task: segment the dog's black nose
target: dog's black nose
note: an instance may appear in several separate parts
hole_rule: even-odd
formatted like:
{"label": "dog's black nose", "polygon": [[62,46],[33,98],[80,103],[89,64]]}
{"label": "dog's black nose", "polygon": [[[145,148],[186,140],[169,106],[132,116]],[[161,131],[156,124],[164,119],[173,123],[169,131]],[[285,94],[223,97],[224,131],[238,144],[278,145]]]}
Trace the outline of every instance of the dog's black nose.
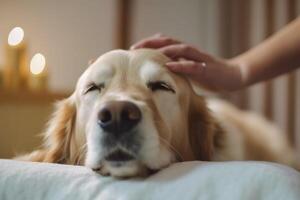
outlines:
{"label": "dog's black nose", "polygon": [[98,114],[98,122],[101,128],[105,131],[111,133],[118,134],[126,132],[130,130],[137,125],[137,124],[141,119],[142,115],[140,109],[133,103],[126,101],[112,101],[105,103],[101,108]]}

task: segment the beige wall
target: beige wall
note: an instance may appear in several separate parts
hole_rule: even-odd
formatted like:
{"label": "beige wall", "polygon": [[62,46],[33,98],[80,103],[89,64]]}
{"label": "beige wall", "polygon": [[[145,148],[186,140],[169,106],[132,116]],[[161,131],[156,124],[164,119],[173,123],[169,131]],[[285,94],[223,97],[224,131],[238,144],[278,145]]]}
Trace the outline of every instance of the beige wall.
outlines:
{"label": "beige wall", "polygon": [[5,103],[0,103],[0,158],[9,158],[19,154],[31,151],[37,148],[41,144],[42,138],[38,136],[42,131],[52,111],[52,106],[50,102],[38,104],[34,103],[18,103],[9,102]]}
{"label": "beige wall", "polygon": [[4,43],[6,43],[8,33],[14,26],[21,26],[25,31],[26,42],[29,44],[29,53],[32,57],[36,52],[41,52],[46,56],[48,68],[50,72],[50,88],[53,90],[73,90],[77,79],[87,66],[88,59],[94,58],[107,51],[114,48],[114,32],[116,16],[115,15],[115,0],[87,0],[89,1],[78,0],[0,0],[0,65],[4,63]]}
{"label": "beige wall", "polygon": [[217,19],[218,15],[217,10],[217,0],[190,0],[186,1],[180,0],[139,0],[135,2],[134,0],[132,18],[132,28],[131,42],[133,42],[156,33],[161,33],[175,37],[208,51],[214,53],[218,53],[217,35],[218,26]]}

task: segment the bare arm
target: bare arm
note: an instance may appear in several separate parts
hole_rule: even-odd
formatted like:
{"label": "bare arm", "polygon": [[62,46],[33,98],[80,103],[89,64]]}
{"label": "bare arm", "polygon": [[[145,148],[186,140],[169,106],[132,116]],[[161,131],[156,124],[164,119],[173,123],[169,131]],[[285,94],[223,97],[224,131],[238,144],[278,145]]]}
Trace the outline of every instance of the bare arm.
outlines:
{"label": "bare arm", "polygon": [[241,68],[242,76],[243,81],[246,86],[262,81],[275,77],[288,72],[300,66],[300,17],[299,17],[271,37],[267,39],[263,42],[257,46],[242,54],[230,60],[235,63]]}

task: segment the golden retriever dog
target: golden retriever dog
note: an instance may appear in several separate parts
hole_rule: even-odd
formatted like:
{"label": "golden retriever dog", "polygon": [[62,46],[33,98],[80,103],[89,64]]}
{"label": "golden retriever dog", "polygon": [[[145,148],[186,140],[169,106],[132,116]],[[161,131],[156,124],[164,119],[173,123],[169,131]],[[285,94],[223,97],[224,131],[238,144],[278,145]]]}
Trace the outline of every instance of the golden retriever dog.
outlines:
{"label": "golden retriever dog", "polygon": [[98,58],[82,75],[79,79],[74,93],[68,98],[58,103],[57,108],[44,134],[44,143],[41,149],[17,158],[22,160],[79,165],[84,165],[103,175],[109,175],[119,177],[144,176],[150,172],[164,168],[175,162],[199,160],[204,161],[259,160],[272,161],[294,166],[295,162],[293,151],[284,137],[275,126],[261,117],[252,113],[240,111],[230,104],[220,100],[209,100],[192,81],[180,75],[171,72],[163,65],[170,59],[154,50],[141,49],[132,51],[116,50],[107,53]]}

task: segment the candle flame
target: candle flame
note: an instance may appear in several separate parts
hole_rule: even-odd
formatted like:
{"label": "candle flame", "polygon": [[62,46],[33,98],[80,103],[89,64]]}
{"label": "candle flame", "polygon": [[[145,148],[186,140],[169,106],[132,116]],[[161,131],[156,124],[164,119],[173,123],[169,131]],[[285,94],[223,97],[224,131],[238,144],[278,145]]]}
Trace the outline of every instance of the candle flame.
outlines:
{"label": "candle flame", "polygon": [[8,39],[8,44],[12,46],[15,46],[21,43],[24,37],[24,32],[22,28],[20,27],[16,27],[12,29],[9,34]]}
{"label": "candle flame", "polygon": [[31,73],[37,75],[43,72],[44,69],[46,65],[46,61],[44,56],[40,53],[38,53],[34,55],[31,60],[30,65],[30,69]]}

